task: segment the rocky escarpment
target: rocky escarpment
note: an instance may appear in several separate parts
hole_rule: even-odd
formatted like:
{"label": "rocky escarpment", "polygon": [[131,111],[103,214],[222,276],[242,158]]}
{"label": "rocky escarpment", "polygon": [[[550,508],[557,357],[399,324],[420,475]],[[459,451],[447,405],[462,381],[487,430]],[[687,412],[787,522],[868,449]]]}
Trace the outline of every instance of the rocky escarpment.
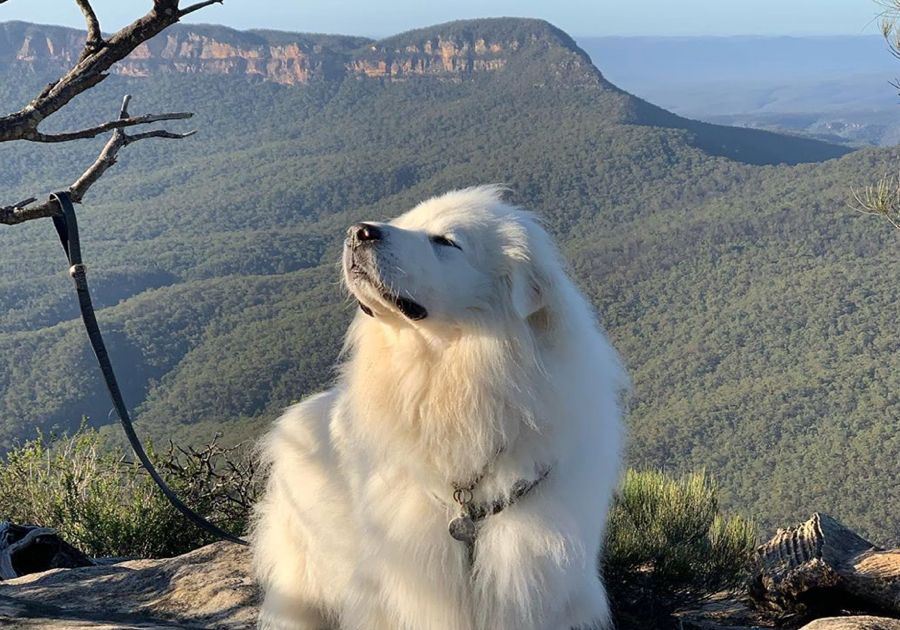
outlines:
{"label": "rocky escarpment", "polygon": [[[451,80],[461,80],[479,74],[501,71],[517,56],[536,50],[557,50],[565,53],[569,63],[588,73],[584,76],[599,76],[587,57],[567,35],[543,21],[501,18],[456,22],[402,34],[380,41],[351,37],[294,34],[272,31],[237,31],[223,27],[203,25],[177,25],[137,48],[132,54],[113,68],[113,72],[127,76],[142,77],[170,73],[247,76],[282,84],[293,85],[355,77],[398,81],[418,76],[428,76]],[[74,29],[15,22],[0,23],[0,65],[13,66],[22,70],[65,69],[79,57],[85,34]]]}
{"label": "rocky escarpment", "polygon": [[438,36],[419,43],[410,43],[400,48],[374,44],[370,45],[367,53],[353,59],[349,65],[350,72],[357,75],[397,79],[409,76],[434,75],[464,76],[477,72],[488,72],[502,69],[507,63],[506,55],[517,50],[519,43],[515,40],[508,42],[490,42],[481,37],[461,41]]}
{"label": "rocky escarpment", "polygon": [[[113,73],[139,77],[172,73],[220,75],[243,75],[288,85],[300,84],[342,77],[351,52],[368,42],[365,38],[294,35],[266,31],[241,32],[223,27],[202,25],[194,26],[176,25],[137,47],[130,56],[112,68]],[[0,23],[0,65],[8,65],[23,70],[63,70],[77,60],[85,39],[84,33],[74,29],[17,22]]]}
{"label": "rocky escarpment", "polygon": [[249,630],[255,626],[259,593],[250,574],[251,559],[247,548],[220,542],[174,558],[159,560],[134,560],[73,569],[57,569],[0,582],[0,627],[19,630],[126,629],[183,630],[188,629]]}

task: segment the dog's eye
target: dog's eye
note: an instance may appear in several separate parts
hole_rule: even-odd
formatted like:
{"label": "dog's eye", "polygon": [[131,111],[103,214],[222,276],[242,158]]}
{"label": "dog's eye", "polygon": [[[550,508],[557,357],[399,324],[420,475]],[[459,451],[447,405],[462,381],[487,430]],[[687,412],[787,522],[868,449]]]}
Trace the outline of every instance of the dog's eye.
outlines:
{"label": "dog's eye", "polygon": [[463,249],[456,243],[445,236],[441,235],[431,235],[429,238],[432,243],[436,245],[443,246],[454,247],[461,250]]}

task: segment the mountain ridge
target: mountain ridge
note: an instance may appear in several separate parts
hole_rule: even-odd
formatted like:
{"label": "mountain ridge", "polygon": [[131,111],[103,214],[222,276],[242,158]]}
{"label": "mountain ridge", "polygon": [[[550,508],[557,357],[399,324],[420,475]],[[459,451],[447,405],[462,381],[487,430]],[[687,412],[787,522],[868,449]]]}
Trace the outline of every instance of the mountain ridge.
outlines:
{"label": "mountain ridge", "polygon": [[[508,63],[509,57],[531,46],[555,46],[565,49],[590,67],[590,59],[567,34],[545,21],[526,18],[488,18],[451,22],[395,35],[379,40],[353,36],[300,33],[263,29],[242,31],[211,24],[176,25],[136,48],[132,54],[113,68],[112,73],[138,77],[163,72],[215,74],[243,74],[285,85],[307,84],[319,80],[335,80],[350,76],[403,80],[408,77],[425,75],[458,80],[473,74],[497,71]],[[68,65],[79,56],[85,37],[81,30],[65,27],[16,21],[0,23],[0,63],[25,65],[46,64]]]}
{"label": "mountain ridge", "polygon": [[[241,31],[218,25],[176,25],[136,49],[130,56],[111,69],[117,75],[140,78],[169,74],[186,75],[239,76],[287,86],[337,85],[346,80],[371,80],[398,83],[414,80],[434,80],[455,83],[504,74],[509,82],[519,83],[518,88],[585,88],[612,124],[627,124],[665,128],[688,134],[691,143],[709,153],[748,163],[765,164],[813,162],[843,156],[851,149],[819,140],[752,129],[741,129],[685,119],[635,96],[609,82],[591,58],[568,34],[546,21],[529,18],[484,18],[455,21],[409,31],[378,40],[350,36],[294,33],[268,30]],[[55,26],[44,26],[23,22],[0,23],[0,65],[17,71],[24,67],[35,73],[65,69],[80,53],[84,38],[82,31]]]}

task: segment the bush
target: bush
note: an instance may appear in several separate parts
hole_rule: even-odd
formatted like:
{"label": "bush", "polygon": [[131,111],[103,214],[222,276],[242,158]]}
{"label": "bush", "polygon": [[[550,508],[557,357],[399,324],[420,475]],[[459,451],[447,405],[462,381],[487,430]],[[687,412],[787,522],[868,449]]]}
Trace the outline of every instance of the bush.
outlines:
{"label": "bush", "polygon": [[611,512],[603,566],[614,607],[623,622],[637,618],[641,620],[637,627],[658,627],[647,623],[668,617],[676,609],[692,605],[717,592],[735,589],[745,582],[751,555],[756,545],[755,527],[752,523],[739,517],[724,517],[719,510],[716,488],[704,471],[676,479],[658,471],[637,472],[628,470]]}
{"label": "bush", "polygon": [[[213,537],[191,524],[171,506],[140,465],[104,447],[100,435],[94,430],[83,428],[73,435],[47,439],[41,435],[9,451],[0,468],[0,519],[55,528],[65,540],[91,556],[165,557],[182,553],[213,541]],[[201,449],[182,449],[170,443],[168,451],[160,456],[150,448],[148,453],[176,493],[191,507],[226,529],[239,533],[244,530],[256,490],[255,468],[242,447],[224,448],[214,442]]]}

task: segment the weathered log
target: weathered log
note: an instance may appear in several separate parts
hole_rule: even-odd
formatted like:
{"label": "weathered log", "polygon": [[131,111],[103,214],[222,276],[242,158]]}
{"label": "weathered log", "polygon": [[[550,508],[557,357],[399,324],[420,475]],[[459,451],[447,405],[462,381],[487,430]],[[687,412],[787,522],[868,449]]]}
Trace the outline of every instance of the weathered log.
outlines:
{"label": "weathered log", "polygon": [[772,539],[757,549],[755,570],[750,589],[751,598],[758,606],[783,615],[812,617],[842,610],[861,612],[881,612],[889,615],[900,614],[900,550],[882,550],[825,514],[816,513],[806,522],[796,527],[778,531]]}
{"label": "weathered log", "polygon": [[6,580],[33,573],[41,572],[54,568],[70,568],[94,565],[93,561],[80,551],[61,539],[53,529],[30,526],[20,526],[5,521],[0,523],[0,579]]}

